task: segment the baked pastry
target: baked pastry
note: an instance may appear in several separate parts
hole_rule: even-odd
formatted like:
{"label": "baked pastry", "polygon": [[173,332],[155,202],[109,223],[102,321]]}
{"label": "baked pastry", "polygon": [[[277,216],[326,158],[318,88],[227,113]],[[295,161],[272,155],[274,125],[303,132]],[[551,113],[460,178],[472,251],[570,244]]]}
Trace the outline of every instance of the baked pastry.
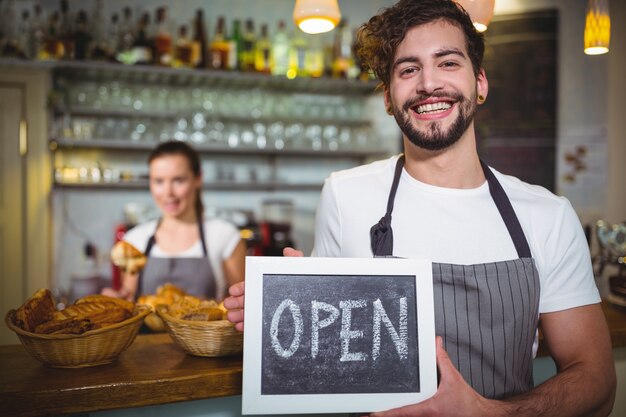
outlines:
{"label": "baked pastry", "polygon": [[109,326],[126,320],[133,316],[136,304],[128,301],[102,295],[87,295],[61,310],[57,310],[51,292],[46,289],[41,289],[31,296],[14,314],[13,323],[26,331],[44,334],[81,334],[87,331]]}
{"label": "baked pastry", "polygon": [[125,241],[119,241],[111,248],[110,257],[113,264],[123,271],[132,274],[140,272],[144,267],[147,261],[147,257],[138,249],[131,244]]}
{"label": "baked pastry", "polygon": [[41,289],[37,291],[18,308],[14,316],[14,324],[27,331],[33,332],[37,326],[47,321],[51,320],[53,315],[56,311],[56,307],[54,299],[49,289]]}

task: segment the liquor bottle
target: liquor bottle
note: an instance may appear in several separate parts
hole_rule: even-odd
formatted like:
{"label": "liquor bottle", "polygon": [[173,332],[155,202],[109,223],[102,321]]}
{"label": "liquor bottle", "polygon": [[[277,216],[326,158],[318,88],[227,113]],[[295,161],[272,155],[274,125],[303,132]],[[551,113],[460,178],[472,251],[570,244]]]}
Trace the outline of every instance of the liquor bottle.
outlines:
{"label": "liquor bottle", "polygon": [[204,20],[204,13],[202,9],[197,9],[195,18],[194,23],[194,32],[193,39],[197,44],[200,52],[198,61],[196,65],[197,68],[207,68],[209,63],[209,49],[206,28]]}
{"label": "liquor bottle", "polygon": [[243,40],[241,30],[241,23],[239,19],[235,19],[232,23],[232,28],[231,35],[228,39],[229,50],[228,55],[228,60],[227,69],[232,70],[242,70],[243,66],[242,54],[243,52]]}
{"label": "liquor bottle", "polygon": [[167,66],[171,65],[172,57],[172,36],[168,26],[167,15],[167,8],[163,6],[157,9],[156,17],[155,38],[155,50],[154,63],[158,65]]}
{"label": "liquor bottle", "polygon": [[191,68],[196,67],[200,59],[200,55],[199,44],[195,40],[191,40],[188,36],[188,32],[187,27],[184,25],[179,28],[178,37],[175,44],[172,66],[177,67],[184,67]]}
{"label": "liquor bottle", "polygon": [[308,77],[320,77],[324,75],[325,66],[324,61],[324,51],[322,43],[322,39],[320,35],[311,35],[308,49],[305,58],[305,71]]}
{"label": "liquor bottle", "polygon": [[153,47],[152,43],[149,37],[150,16],[148,12],[144,12],[141,17],[136,37],[133,43],[131,55],[132,54],[131,63],[141,65],[151,64],[153,55],[152,51]]}
{"label": "liquor bottle", "polygon": [[65,54],[65,48],[63,43],[58,36],[58,27],[60,19],[60,15],[58,11],[54,11],[50,15],[48,19],[45,39],[38,54],[40,60],[57,60],[62,59]]}
{"label": "liquor bottle", "polygon": [[113,51],[108,41],[107,36],[105,17],[103,7],[103,0],[95,0],[91,21],[91,30],[93,41],[91,49],[89,54],[91,59],[96,60],[102,60],[107,61],[112,59]]}
{"label": "liquor bottle", "polygon": [[13,57],[15,56],[15,52],[17,48],[17,13],[16,13],[14,0],[9,0],[5,8],[0,15],[4,40],[0,45],[0,55],[4,56]]}
{"label": "liquor bottle", "polygon": [[246,71],[254,71],[255,67],[255,49],[256,37],[254,29],[254,21],[251,19],[247,19],[245,22],[245,28],[242,35],[242,49],[239,54],[240,62],[240,66],[241,70]]}
{"label": "liquor bottle", "polygon": [[225,20],[224,16],[219,16],[216,27],[215,35],[210,45],[210,51],[209,58],[210,56],[209,67],[212,69],[222,70],[227,69],[228,63],[229,45],[225,35]]}
{"label": "liquor bottle", "polygon": [[24,59],[28,58],[27,52],[29,31],[31,23],[30,18],[30,13],[27,9],[22,11],[21,19],[17,26],[17,31],[14,44],[14,49],[13,55],[18,58]]}
{"label": "liquor bottle", "polygon": [[352,33],[348,25],[347,19],[344,18],[338,25],[335,35],[333,55],[332,74],[332,78],[348,78],[352,76],[354,72],[354,62],[352,52],[353,43],[352,40]]}
{"label": "liquor bottle", "polygon": [[289,58],[290,42],[285,27],[285,23],[282,19],[278,24],[277,30],[272,38],[271,55],[271,71],[273,75],[281,75],[286,76],[289,69]]}
{"label": "liquor bottle", "polygon": [[29,30],[27,54],[31,59],[38,59],[38,53],[42,46],[45,39],[45,20],[42,14],[42,6],[37,2],[33,7],[33,18]]}
{"label": "liquor bottle", "polygon": [[84,10],[80,10],[77,14],[75,28],[73,35],[74,51],[74,59],[79,60],[84,60],[88,58],[88,52],[89,54],[92,40],[92,37],[88,30],[87,14]]}
{"label": "liquor bottle", "polygon": [[116,57],[119,62],[126,64],[132,64],[133,62],[132,48],[135,40],[134,26],[132,20],[132,9],[128,6],[123,8],[122,12],[123,14],[123,18],[120,24],[118,35],[118,47]]}
{"label": "liquor bottle", "polygon": [[287,74],[287,78],[304,77],[308,75],[306,71],[306,58],[309,46],[308,39],[304,37],[303,32],[297,28],[295,28],[293,36],[291,40],[289,56],[289,69]]}
{"label": "liquor bottle", "polygon": [[261,27],[261,32],[260,37],[256,43],[255,48],[255,70],[258,72],[269,74],[271,73],[271,48],[272,46],[268,34],[268,25],[264,23]]}
{"label": "liquor bottle", "polygon": [[110,18],[109,26],[106,29],[106,34],[107,46],[110,52],[110,56],[111,60],[114,60],[118,50],[120,50],[120,42],[119,44],[120,37],[120,30],[119,13],[113,13]]}
{"label": "liquor bottle", "polygon": [[63,58],[68,59],[73,59],[74,54],[73,33],[73,20],[69,8],[69,4],[67,0],[60,0],[60,11],[58,31],[58,38],[63,43],[64,49],[64,54]]}

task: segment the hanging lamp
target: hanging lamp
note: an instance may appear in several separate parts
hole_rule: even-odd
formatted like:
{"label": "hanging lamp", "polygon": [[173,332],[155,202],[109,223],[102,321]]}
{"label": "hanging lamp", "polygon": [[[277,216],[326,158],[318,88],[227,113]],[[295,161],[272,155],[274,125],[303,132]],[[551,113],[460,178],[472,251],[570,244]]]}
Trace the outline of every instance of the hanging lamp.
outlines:
{"label": "hanging lamp", "polygon": [[337,0],[296,0],[293,13],[293,17],[296,24],[304,33],[315,34],[327,32],[331,30],[338,24],[341,19],[341,15]]}
{"label": "hanging lamp", "polygon": [[584,33],[584,53],[590,55],[597,55],[609,52],[610,32],[610,21],[608,0],[588,0]]}
{"label": "hanging lamp", "polygon": [[495,4],[495,0],[456,0],[467,12],[471,18],[475,28],[480,32],[484,32],[493,17]]}

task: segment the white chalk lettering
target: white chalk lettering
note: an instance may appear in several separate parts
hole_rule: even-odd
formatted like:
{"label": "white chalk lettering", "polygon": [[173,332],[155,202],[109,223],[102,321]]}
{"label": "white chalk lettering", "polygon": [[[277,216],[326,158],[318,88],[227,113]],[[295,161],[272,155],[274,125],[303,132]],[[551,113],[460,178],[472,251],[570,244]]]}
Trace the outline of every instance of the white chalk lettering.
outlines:
{"label": "white chalk lettering", "polygon": [[[314,300],[311,303],[312,318],[311,341],[311,354],[312,358],[316,358],[319,351],[319,330],[330,325],[336,320],[339,315],[339,310],[330,304]],[[319,310],[324,310],[330,314],[324,319],[320,321],[319,318]]]}
{"label": "white chalk lettering", "polygon": [[372,359],[375,360],[379,357],[381,341],[381,322],[383,322],[390,335],[400,359],[405,360],[408,356],[408,317],[407,300],[405,296],[399,299],[400,306],[399,323],[399,332],[396,331],[384,308],[379,298],[373,302],[374,313],[373,318],[373,336]]}
{"label": "white chalk lettering", "polygon": [[350,361],[363,361],[367,359],[367,354],[360,352],[349,352],[350,339],[363,338],[363,331],[359,330],[350,330],[351,326],[352,316],[351,310],[355,308],[361,308],[366,306],[366,300],[349,300],[347,301],[340,301],[340,308],[342,311],[342,325],[340,333],[342,354],[340,360],[341,362]]}
{"label": "white chalk lettering", "polygon": [[[276,354],[283,358],[289,358],[298,350],[303,330],[303,320],[299,306],[289,299],[285,299],[277,308],[273,315],[270,329],[271,343]],[[293,339],[288,350],[284,350],[278,338],[279,323],[283,312],[288,306],[293,319],[294,331]]]}

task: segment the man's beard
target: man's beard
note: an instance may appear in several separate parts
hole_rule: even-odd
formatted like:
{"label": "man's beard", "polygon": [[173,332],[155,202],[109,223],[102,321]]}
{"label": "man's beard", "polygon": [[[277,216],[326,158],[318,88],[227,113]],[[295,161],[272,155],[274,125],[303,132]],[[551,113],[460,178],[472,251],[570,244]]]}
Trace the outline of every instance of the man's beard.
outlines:
{"label": "man's beard", "polygon": [[[427,150],[436,151],[444,150],[457,142],[473,120],[477,108],[476,101],[476,92],[468,99],[459,93],[454,95],[446,94],[435,94],[428,96],[422,96],[411,99],[404,103],[402,110],[394,105],[393,110],[394,117],[403,134],[408,138],[410,142],[419,147]],[[459,112],[458,116],[452,125],[444,132],[442,129],[440,121],[430,123],[427,132],[423,132],[416,129],[411,123],[412,119],[409,114],[410,108],[430,97],[444,97],[453,99],[458,106]]]}

